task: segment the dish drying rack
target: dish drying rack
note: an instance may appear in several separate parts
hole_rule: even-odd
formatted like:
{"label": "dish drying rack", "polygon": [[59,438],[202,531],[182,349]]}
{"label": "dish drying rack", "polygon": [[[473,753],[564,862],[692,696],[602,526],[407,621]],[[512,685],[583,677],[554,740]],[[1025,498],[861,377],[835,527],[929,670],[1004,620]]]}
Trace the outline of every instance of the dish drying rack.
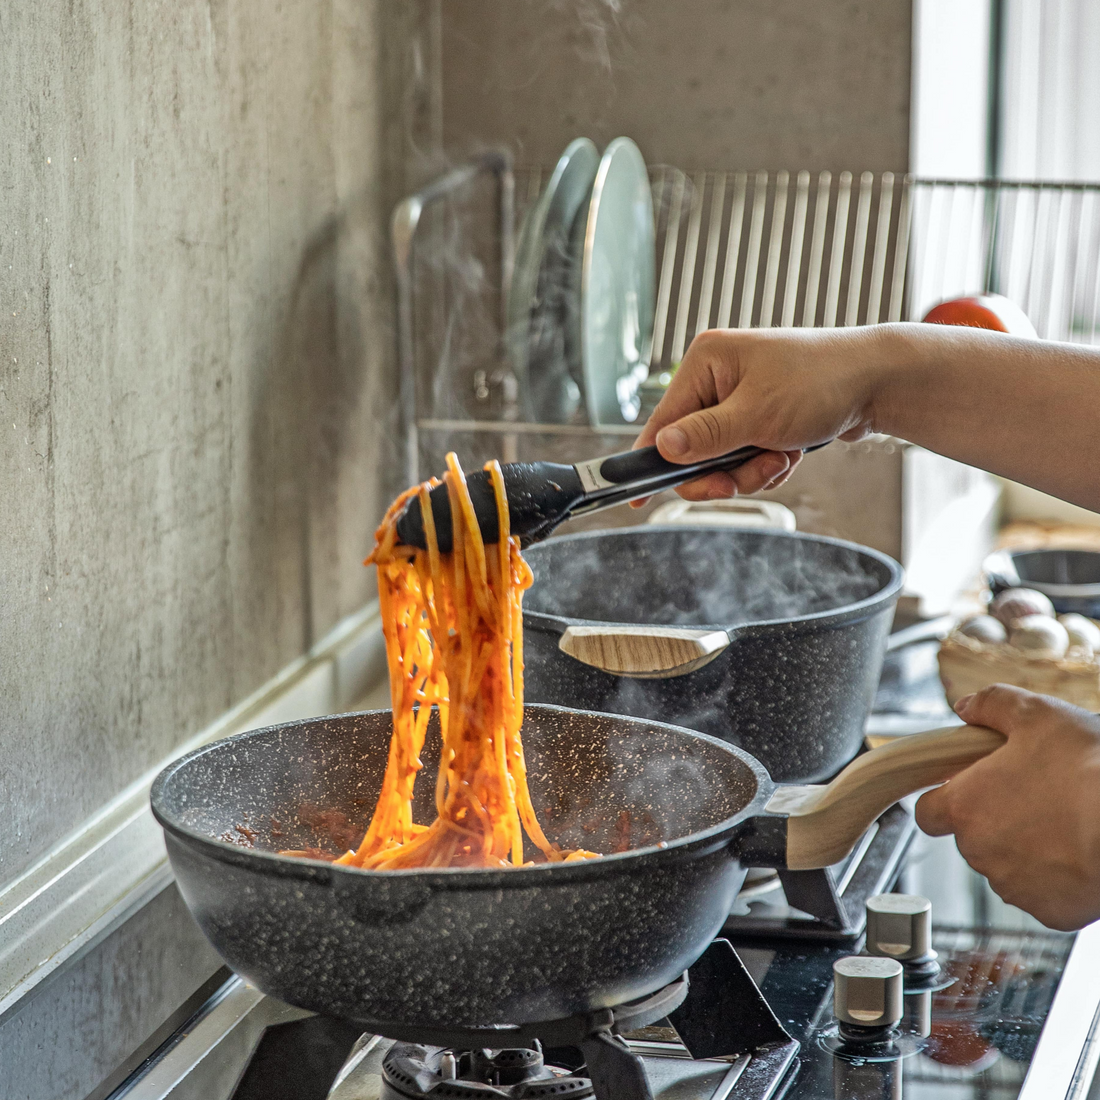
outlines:
{"label": "dish drying rack", "polygon": [[[1022,306],[1043,338],[1100,344],[1100,184],[1038,181],[929,179],[886,172],[693,171],[658,165],[650,170],[656,220],[657,282],[651,374],[668,370],[681,359],[693,336],[709,327],[846,326],[919,319],[937,300],[976,292],[1001,292]],[[641,424],[536,424],[521,419],[516,384],[504,354],[505,299],[513,268],[517,216],[535,201],[549,172],[542,168],[515,168],[508,153],[494,149],[452,170],[401,202],[393,212],[392,235],[397,281],[400,400],[407,485],[420,480],[422,466],[440,467],[443,447],[457,435],[467,450],[508,460],[558,458],[625,448]]]}

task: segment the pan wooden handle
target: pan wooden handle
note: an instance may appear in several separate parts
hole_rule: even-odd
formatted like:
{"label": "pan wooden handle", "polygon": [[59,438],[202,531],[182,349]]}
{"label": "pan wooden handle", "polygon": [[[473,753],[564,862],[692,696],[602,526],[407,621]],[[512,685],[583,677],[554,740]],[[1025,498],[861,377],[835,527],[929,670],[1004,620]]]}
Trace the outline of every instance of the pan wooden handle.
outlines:
{"label": "pan wooden handle", "polygon": [[867,828],[889,807],[904,796],[942,783],[1003,745],[1006,737],[990,728],[961,725],[899,738],[858,758],[826,786],[778,788],[768,805],[768,810],[787,813],[787,867],[797,870],[827,867],[848,855]]}
{"label": "pan wooden handle", "polygon": [[704,666],[718,656],[731,642],[726,631],[703,628],[613,625],[604,626],[569,626],[559,639],[559,649],[574,659],[612,675],[647,679],[670,678],[686,674]]}

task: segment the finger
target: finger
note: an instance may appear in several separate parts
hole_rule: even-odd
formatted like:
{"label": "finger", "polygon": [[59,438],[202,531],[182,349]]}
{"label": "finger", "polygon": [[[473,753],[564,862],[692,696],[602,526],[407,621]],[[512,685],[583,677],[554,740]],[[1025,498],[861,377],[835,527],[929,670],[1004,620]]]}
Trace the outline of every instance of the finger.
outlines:
{"label": "finger", "polygon": [[750,419],[740,414],[740,404],[735,393],[720,405],[701,408],[660,429],[655,439],[662,455],[671,461],[683,463],[708,459],[734,450],[751,442],[746,426]]}
{"label": "finger", "polygon": [[770,487],[775,482],[786,474],[790,466],[790,457],[784,452],[766,452],[733,471],[732,477],[740,494],[751,494]]}
{"label": "finger", "polygon": [[[677,491],[683,499],[696,502],[729,498],[753,493],[780,485],[790,471],[790,455],[786,452],[765,452],[732,472],[717,472],[683,485]],[[793,452],[798,456],[802,452]]]}
{"label": "finger", "polygon": [[1055,700],[1008,684],[994,684],[958,701],[956,705],[956,712],[966,723],[989,727],[1011,737],[1035,728],[1037,720],[1049,715],[1051,711],[1062,711],[1067,705]]}
{"label": "finger", "polygon": [[920,829],[927,834],[933,836],[949,835],[955,831],[950,801],[949,784],[944,785],[926,793],[918,800],[915,809],[915,818]]}
{"label": "finger", "polygon": [[967,708],[975,693],[970,693],[959,698],[955,703],[953,708],[957,714],[961,715]]}
{"label": "finger", "polygon": [[671,381],[667,390],[650,417],[635,443],[635,447],[652,445],[661,429],[695,411],[717,404],[730,388],[731,380],[726,378],[720,381],[717,373],[719,367],[714,358],[706,349],[710,346],[708,334],[702,334],[693,341]]}
{"label": "finger", "polygon": [[711,500],[729,499],[738,495],[738,487],[730,473],[723,471],[718,471],[678,487],[676,491],[683,499],[694,502],[701,502]]}
{"label": "finger", "polygon": [[761,491],[770,491],[778,488],[784,484],[788,479],[801,460],[802,454],[801,450],[792,452],[784,452],[787,456],[790,463],[787,468],[771,481],[763,487]]}

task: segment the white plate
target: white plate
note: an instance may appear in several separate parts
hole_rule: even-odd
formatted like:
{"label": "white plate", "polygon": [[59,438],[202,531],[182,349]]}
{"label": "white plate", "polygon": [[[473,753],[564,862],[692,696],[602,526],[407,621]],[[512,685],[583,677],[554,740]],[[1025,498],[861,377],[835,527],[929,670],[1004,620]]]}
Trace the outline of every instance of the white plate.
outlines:
{"label": "white plate", "polygon": [[592,424],[622,424],[636,421],[640,407],[639,387],[648,375],[653,332],[655,272],[655,232],[651,191],[646,164],[635,142],[620,136],[607,147],[597,171],[585,225],[580,270],[580,318],[579,349],[587,409]]}
{"label": "white plate", "polygon": [[566,300],[575,281],[569,273],[571,233],[579,215],[582,221],[601,159],[597,147],[587,138],[577,138],[564,150],[542,194],[527,212],[521,228],[507,306],[507,340],[509,356],[527,417],[540,422],[559,423],[570,421],[580,406],[580,390],[569,369],[565,328],[572,313]]}

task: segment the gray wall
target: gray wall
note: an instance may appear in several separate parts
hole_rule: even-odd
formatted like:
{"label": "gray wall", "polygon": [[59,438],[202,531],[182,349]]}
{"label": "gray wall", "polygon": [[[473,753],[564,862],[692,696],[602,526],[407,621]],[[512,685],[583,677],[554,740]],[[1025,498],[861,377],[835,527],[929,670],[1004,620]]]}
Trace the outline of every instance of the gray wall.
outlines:
{"label": "gray wall", "polygon": [[623,132],[634,137],[651,163],[671,163],[683,168],[775,168],[905,170],[909,165],[912,14],[909,0],[494,0],[445,0],[443,7],[443,84],[444,140],[456,156],[481,143],[500,142],[514,146],[521,164],[551,163],[569,140],[583,132],[601,144]]}
{"label": "gray wall", "polygon": [[403,182],[399,168],[405,108],[396,94],[409,67],[409,8],[380,0],[290,0],[280,4],[225,0],[132,0],[6,0],[0,7],[0,510],[0,882],[8,880],[109,797],[299,654],[344,614],[370,599],[373,579],[361,564],[387,493],[392,330],[386,216]]}

